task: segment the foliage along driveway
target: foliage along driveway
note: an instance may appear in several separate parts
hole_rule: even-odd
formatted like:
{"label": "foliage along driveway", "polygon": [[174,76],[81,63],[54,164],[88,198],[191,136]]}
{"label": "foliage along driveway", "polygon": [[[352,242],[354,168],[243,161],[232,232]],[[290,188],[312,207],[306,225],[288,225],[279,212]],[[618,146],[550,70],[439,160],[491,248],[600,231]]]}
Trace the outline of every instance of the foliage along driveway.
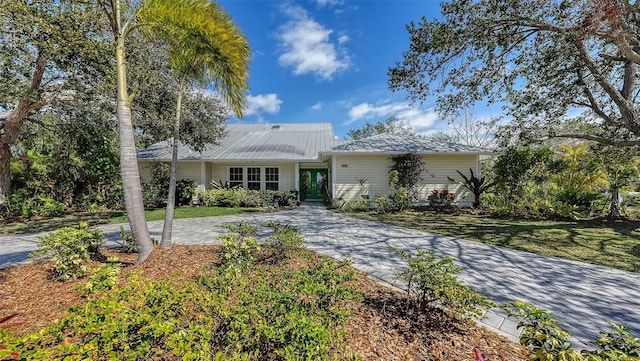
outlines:
{"label": "foliage along driveway", "polygon": [[[258,225],[270,221],[297,225],[304,236],[308,249],[339,259],[351,258],[355,267],[385,282],[394,283],[396,274],[403,265],[401,258],[388,251],[388,245],[410,253],[418,248],[433,250],[442,256],[447,255],[456,258],[462,271],[460,275],[468,285],[499,302],[520,300],[548,310],[556,315],[564,327],[576,337],[584,348],[590,348],[588,342],[596,339],[599,331],[610,330],[608,320],[632,328],[636,336],[640,335],[640,274],[479,243],[412,229],[353,218],[330,212],[318,206],[304,206],[291,211],[230,216],[174,220],[174,242],[181,244],[216,244],[220,233],[225,231],[219,225],[244,220]],[[0,237],[0,267],[24,258],[27,252],[37,246],[36,235],[24,235],[19,237]],[[99,226],[107,235],[110,244],[117,244],[119,225]],[[152,237],[160,238],[162,221],[148,222]],[[515,324],[501,319],[504,332],[514,332]],[[270,230],[261,226],[257,238],[262,239],[268,237]],[[490,324],[495,327],[502,325]]]}

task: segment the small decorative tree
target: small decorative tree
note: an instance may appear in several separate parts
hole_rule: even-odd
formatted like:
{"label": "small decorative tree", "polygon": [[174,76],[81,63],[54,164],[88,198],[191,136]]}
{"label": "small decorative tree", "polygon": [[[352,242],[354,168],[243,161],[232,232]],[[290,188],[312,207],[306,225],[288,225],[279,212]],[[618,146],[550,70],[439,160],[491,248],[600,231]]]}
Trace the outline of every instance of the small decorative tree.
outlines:
{"label": "small decorative tree", "polygon": [[415,153],[406,153],[408,154],[394,155],[391,157],[392,163],[389,173],[389,184],[394,192],[391,197],[395,204],[396,208],[401,210],[409,207],[417,198],[417,185],[423,180],[422,173],[426,171],[422,157]]}
{"label": "small decorative tree", "polygon": [[450,177],[446,177],[452,182],[455,182],[460,184],[473,193],[474,197],[473,208],[480,208],[481,204],[481,195],[487,190],[499,183],[499,181],[495,181],[487,183],[485,177],[481,177],[479,178],[474,175],[473,169],[470,168],[470,177],[465,176],[462,172],[456,170],[463,180],[463,182],[457,181]]}

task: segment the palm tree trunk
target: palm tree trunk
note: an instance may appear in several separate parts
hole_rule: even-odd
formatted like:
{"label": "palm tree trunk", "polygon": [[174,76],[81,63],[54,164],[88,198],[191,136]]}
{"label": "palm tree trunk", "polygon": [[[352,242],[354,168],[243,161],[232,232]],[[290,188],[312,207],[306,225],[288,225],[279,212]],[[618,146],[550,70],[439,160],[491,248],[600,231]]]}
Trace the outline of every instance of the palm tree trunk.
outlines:
{"label": "palm tree trunk", "polygon": [[160,246],[164,248],[170,248],[172,239],[172,225],[175,207],[176,189],[177,167],[178,157],[179,135],[181,116],[181,107],[183,95],[183,85],[181,82],[177,98],[176,117],[173,126],[172,162],[171,166],[169,186],[167,203],[162,235]]}
{"label": "palm tree trunk", "polygon": [[116,52],[117,68],[117,116],[119,123],[120,151],[120,163],[125,205],[130,226],[139,252],[136,264],[143,262],[153,250],[153,246],[148,229],[145,217],[142,194],[131,115],[131,109],[128,97],[126,76],[125,53],[124,38],[120,36],[117,40]]}

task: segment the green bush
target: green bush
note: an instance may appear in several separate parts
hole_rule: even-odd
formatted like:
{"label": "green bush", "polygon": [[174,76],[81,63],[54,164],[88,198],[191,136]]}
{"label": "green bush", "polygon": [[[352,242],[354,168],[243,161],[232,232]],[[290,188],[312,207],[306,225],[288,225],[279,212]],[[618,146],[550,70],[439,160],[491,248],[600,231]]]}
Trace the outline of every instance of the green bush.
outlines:
{"label": "green bush", "polygon": [[232,207],[247,207],[251,208],[258,207],[271,207],[277,202],[279,207],[284,207],[295,206],[297,203],[297,193],[294,191],[252,190],[247,190],[240,188],[217,188],[198,193],[202,205],[207,206]]}
{"label": "green bush", "polygon": [[[64,317],[53,326],[26,336],[17,336],[0,329],[0,359],[8,357],[24,360],[38,359],[147,360],[173,359],[194,360],[214,359],[219,360],[327,360],[348,359],[343,353],[342,341],[346,332],[342,327],[351,310],[344,301],[361,297],[351,282],[356,275],[348,263],[304,254],[307,259],[303,266],[291,267],[261,265],[248,272],[231,277],[225,272],[219,273],[214,267],[203,270],[200,277],[177,283],[173,281],[148,281],[139,274],[130,275],[126,282],[117,283],[116,264],[107,264],[94,271],[85,287],[86,303],[71,308]],[[247,231],[250,227],[236,226]]]}
{"label": "green bush", "polygon": [[176,181],[176,205],[181,206],[190,205],[197,188],[197,182],[193,180],[189,179],[181,179]]}
{"label": "green bush", "polygon": [[212,314],[218,315],[217,327],[212,330],[218,341],[213,349],[222,349],[227,357],[234,360],[258,359],[271,360],[332,360],[339,359],[341,348],[339,343],[345,334],[340,325],[350,313],[341,301],[360,297],[355,288],[347,282],[354,278],[353,270],[344,268],[349,264],[328,259],[319,259],[309,258],[309,266],[298,270],[276,266],[254,270],[252,275],[246,275],[244,279],[230,281],[243,286],[229,286],[229,280],[218,275],[199,278],[199,282],[216,295],[211,303]]}
{"label": "green bush", "polygon": [[374,208],[377,213],[381,214],[385,214],[392,210],[392,206],[391,201],[388,196],[384,195],[377,195],[374,200]]}
{"label": "green bush", "polygon": [[104,234],[96,228],[89,228],[86,223],[82,223],[76,227],[66,227],[59,229],[39,238],[40,242],[37,250],[30,254],[30,258],[46,257],[50,257],[54,265],[52,271],[52,277],[57,280],[62,281],[79,278],[85,276],[88,268],[88,262],[89,258],[99,256],[99,249],[104,243]]}
{"label": "green bush", "polygon": [[297,227],[290,225],[271,222],[264,225],[273,229],[271,236],[266,240],[266,245],[276,250],[279,256],[286,257],[290,257],[295,254],[300,250],[305,249],[304,239]]}
{"label": "green bush", "polygon": [[119,229],[119,233],[121,238],[122,250],[126,253],[136,253],[138,252],[138,248],[135,241],[135,237],[131,233],[127,233],[125,230],[124,226],[121,225]]}
{"label": "green bush", "polygon": [[251,269],[260,251],[260,247],[253,236],[257,233],[257,227],[245,222],[235,224],[225,225],[226,228],[229,229],[230,233],[220,235],[219,238],[222,242],[222,246],[219,252],[219,256],[221,263],[221,268],[226,271],[230,271],[231,274],[237,274]]}
{"label": "green bush", "polygon": [[457,276],[461,269],[454,266],[455,261],[452,257],[438,258],[433,251],[425,250],[418,250],[415,256],[389,246],[389,250],[403,258],[408,264],[399,272],[398,277],[406,283],[406,292],[415,308],[420,312],[424,312],[436,303],[453,312],[465,316],[480,316],[484,309],[492,308],[496,305],[487,297],[481,295],[462,283]]}
{"label": "green bush", "polygon": [[405,210],[409,208],[414,204],[413,197],[411,194],[410,189],[405,187],[400,187],[390,196],[391,202],[393,209],[397,211],[401,211]]}
{"label": "green bush", "polygon": [[94,293],[109,291],[113,289],[117,285],[119,276],[121,271],[121,265],[116,258],[109,258],[107,263],[102,264],[95,269],[91,271],[87,281],[83,286],[79,288],[86,296]]}
{"label": "green bush", "polygon": [[65,205],[48,196],[40,194],[31,197],[25,189],[22,189],[13,193],[8,197],[6,207],[10,215],[19,215],[27,218],[35,216],[52,217],[63,215],[67,210]]}
{"label": "green bush", "polygon": [[598,348],[594,350],[584,350],[580,352],[576,351],[570,341],[570,334],[561,328],[555,316],[548,311],[517,301],[504,306],[511,317],[517,317],[521,320],[518,324],[518,328],[523,329],[520,338],[520,343],[530,349],[528,360],[533,361],[638,361],[640,356],[640,339],[633,336],[627,328],[612,323],[615,333],[609,333],[601,332],[599,339],[593,344]]}
{"label": "green bush", "polygon": [[353,212],[364,211],[369,210],[371,205],[369,200],[368,199],[360,198],[357,198],[346,201],[341,208],[344,211],[349,212]]}

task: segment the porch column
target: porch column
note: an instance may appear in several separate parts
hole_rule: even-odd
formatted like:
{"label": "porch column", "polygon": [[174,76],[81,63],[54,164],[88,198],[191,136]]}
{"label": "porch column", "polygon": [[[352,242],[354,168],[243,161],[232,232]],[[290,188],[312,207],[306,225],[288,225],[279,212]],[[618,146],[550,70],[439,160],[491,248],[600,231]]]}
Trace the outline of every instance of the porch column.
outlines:
{"label": "porch column", "polygon": [[299,191],[299,182],[300,184],[299,173],[300,168],[299,166],[299,162],[295,162],[294,167],[294,185],[293,189],[294,189],[297,191]]}
{"label": "porch column", "polygon": [[200,189],[201,191],[205,191],[206,189],[206,165],[204,161],[201,161],[200,166]]}
{"label": "porch column", "polygon": [[336,197],[336,188],[337,166],[336,155],[332,155],[331,160],[331,197],[334,198]]}

